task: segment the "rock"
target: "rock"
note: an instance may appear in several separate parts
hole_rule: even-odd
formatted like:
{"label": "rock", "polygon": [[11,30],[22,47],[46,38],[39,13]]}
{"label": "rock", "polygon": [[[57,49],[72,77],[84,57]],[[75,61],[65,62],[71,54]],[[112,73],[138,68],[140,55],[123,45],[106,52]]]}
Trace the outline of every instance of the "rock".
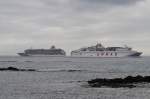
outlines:
{"label": "rock", "polygon": [[19,71],[19,69],[14,67],[9,67],[5,69],[8,69],[6,70],[15,71]]}
{"label": "rock", "polygon": [[136,84],[141,83],[150,83],[150,76],[143,76],[145,77],[138,75],[134,77],[132,76],[128,76],[124,78],[118,78],[110,79],[102,78],[104,79],[99,78],[88,81],[89,86],[94,87],[105,87],[103,86],[107,87],[116,88],[122,87],[126,87],[131,88],[136,87]]}
{"label": "rock", "polygon": [[0,71],[37,71],[34,69],[19,69],[15,67],[8,67],[6,68],[0,68]]}

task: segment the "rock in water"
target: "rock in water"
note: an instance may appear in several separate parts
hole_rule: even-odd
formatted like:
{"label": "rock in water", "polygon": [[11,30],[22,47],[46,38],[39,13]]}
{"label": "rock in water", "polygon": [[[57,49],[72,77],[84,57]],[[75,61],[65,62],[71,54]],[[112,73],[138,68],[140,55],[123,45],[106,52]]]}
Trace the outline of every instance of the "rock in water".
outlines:
{"label": "rock in water", "polygon": [[94,87],[105,87],[103,86],[107,87],[116,88],[122,87],[126,87],[131,88],[136,87],[136,84],[143,83],[150,83],[150,76],[142,76],[138,75],[134,77],[132,76],[128,76],[125,78],[118,78],[110,79],[102,78],[104,79],[101,78],[97,79],[99,78],[88,81],[89,86]]}
{"label": "rock in water", "polygon": [[0,71],[37,71],[34,69],[19,69],[15,67],[8,67],[6,68],[0,68]]}
{"label": "rock in water", "polygon": [[5,69],[8,69],[6,70],[15,71],[19,71],[19,69],[14,67],[9,67]]}

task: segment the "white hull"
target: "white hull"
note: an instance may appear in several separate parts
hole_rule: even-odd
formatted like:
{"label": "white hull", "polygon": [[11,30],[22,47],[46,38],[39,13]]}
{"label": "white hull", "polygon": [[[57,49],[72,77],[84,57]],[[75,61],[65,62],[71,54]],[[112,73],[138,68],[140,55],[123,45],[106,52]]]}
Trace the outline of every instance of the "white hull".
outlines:
{"label": "white hull", "polygon": [[116,57],[123,57],[136,56],[140,56],[142,53],[134,51],[82,51],[84,52],[79,52],[71,53],[71,56],[74,57],[111,57],[109,58],[113,57],[111,58]]}

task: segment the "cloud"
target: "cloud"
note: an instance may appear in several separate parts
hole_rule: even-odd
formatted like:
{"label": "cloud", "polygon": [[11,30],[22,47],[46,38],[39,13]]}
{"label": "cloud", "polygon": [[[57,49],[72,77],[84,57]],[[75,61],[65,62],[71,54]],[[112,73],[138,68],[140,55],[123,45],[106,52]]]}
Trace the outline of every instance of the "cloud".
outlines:
{"label": "cloud", "polygon": [[105,12],[114,8],[114,7],[125,6],[129,6],[133,5],[132,6],[138,3],[138,2],[142,2],[145,0],[76,0],[72,3],[76,6],[74,6],[78,11],[85,12],[85,11],[87,12],[91,11],[89,12],[96,12],[98,11]]}
{"label": "cloud", "polygon": [[[140,42],[149,42],[150,30],[149,28],[150,24],[149,19],[150,21],[150,15],[149,11],[150,7],[150,2],[147,0],[25,0],[27,1],[21,0],[0,0],[0,23],[1,21],[0,28],[0,46],[4,47],[0,51],[3,54],[9,53],[14,54],[18,52],[17,48],[22,50],[30,47],[31,46],[38,48],[49,48],[50,44],[54,44],[59,47],[63,48],[68,51],[84,46],[92,44],[99,41],[104,41],[104,43],[111,42],[107,44],[115,44],[113,43],[123,44],[119,42],[121,42],[133,44],[131,46],[140,44],[140,49],[142,49]],[[16,48],[11,48],[14,46]],[[8,50],[3,50],[6,48]],[[141,40],[140,38],[144,38]]]}
{"label": "cloud", "polygon": [[103,4],[108,5],[127,5],[134,4],[140,1],[144,1],[142,0],[77,0],[80,2],[91,4],[96,4],[105,5]]}

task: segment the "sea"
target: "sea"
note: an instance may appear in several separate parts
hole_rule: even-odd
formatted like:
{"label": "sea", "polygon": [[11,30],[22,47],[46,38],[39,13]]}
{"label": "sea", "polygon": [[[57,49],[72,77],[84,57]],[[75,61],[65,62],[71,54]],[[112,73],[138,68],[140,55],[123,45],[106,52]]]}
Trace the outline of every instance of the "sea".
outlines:
{"label": "sea", "polygon": [[150,76],[150,57],[146,56],[134,58],[90,58],[56,57],[31,57],[11,56],[0,56],[0,68],[14,67],[22,69],[34,69],[37,71],[0,71],[0,99],[150,99],[150,83],[142,86],[133,88],[111,88],[107,87],[97,88],[92,88],[88,86],[87,81],[97,78],[115,78],[119,77],[123,78],[127,76],[134,76],[139,75],[146,76],[146,75]]}

